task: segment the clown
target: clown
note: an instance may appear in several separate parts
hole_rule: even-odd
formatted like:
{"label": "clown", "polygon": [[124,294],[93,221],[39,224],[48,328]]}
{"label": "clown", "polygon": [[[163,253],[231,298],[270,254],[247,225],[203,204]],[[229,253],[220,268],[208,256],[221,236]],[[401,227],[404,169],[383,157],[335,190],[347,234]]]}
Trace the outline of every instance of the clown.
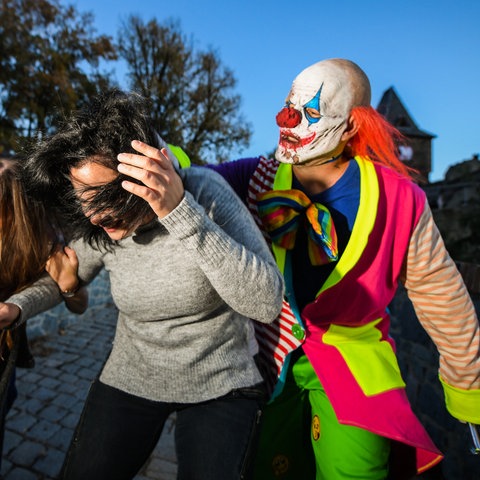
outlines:
{"label": "clown", "polygon": [[[368,77],[355,63],[342,59],[326,59],[307,68],[296,77],[284,105],[276,118],[281,134],[274,159],[250,158],[215,166],[245,201],[270,244],[286,282],[287,298],[279,320],[271,326],[255,325],[266,379],[272,378],[273,396],[264,414],[263,435],[257,460],[257,479],[312,479],[318,480],[408,478],[438,464],[443,457],[411,410],[395,354],[395,342],[389,335],[390,319],[388,307],[400,282],[404,285],[417,313],[418,319],[436,345],[440,355],[439,378],[444,390],[448,412],[461,421],[480,423],[480,334],[475,310],[460,275],[445,248],[423,192],[411,179],[413,173],[399,160],[396,146],[402,135],[370,106],[371,92]],[[281,475],[277,466],[281,457]]]}

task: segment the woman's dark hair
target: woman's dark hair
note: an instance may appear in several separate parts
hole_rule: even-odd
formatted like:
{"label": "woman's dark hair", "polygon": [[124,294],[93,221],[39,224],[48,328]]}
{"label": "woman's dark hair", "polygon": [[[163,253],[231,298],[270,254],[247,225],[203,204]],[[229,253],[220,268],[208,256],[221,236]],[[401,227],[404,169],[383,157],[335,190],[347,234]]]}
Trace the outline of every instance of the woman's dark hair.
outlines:
{"label": "woman's dark hair", "polygon": [[[71,169],[80,167],[87,162],[93,161],[117,172],[117,154],[124,152],[136,153],[131,146],[131,140],[139,140],[154,146],[158,146],[158,136],[153,127],[148,112],[148,101],[137,93],[128,93],[115,89],[97,96],[84,108],[74,113],[55,134],[36,144],[27,158],[24,170],[25,182],[29,193],[36,198],[40,198],[58,211],[59,216],[62,220],[62,226],[68,238],[84,238],[93,246],[106,248],[113,243],[103,229],[90,223],[75,193],[69,177]],[[139,220],[152,213],[148,203],[123,189],[121,185],[123,180],[136,181],[119,173],[115,180],[100,187],[88,187],[89,196],[88,207],[89,215],[102,215],[102,226],[118,227],[138,225]]]}

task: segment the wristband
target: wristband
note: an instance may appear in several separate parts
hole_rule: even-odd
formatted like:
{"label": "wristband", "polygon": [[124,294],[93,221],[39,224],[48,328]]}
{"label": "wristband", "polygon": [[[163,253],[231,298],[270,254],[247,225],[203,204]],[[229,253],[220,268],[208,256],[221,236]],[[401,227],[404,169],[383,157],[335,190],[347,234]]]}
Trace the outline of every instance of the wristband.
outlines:
{"label": "wristband", "polygon": [[61,295],[65,298],[70,298],[74,297],[79,290],[80,288],[80,283],[72,290],[67,290],[61,291]]}

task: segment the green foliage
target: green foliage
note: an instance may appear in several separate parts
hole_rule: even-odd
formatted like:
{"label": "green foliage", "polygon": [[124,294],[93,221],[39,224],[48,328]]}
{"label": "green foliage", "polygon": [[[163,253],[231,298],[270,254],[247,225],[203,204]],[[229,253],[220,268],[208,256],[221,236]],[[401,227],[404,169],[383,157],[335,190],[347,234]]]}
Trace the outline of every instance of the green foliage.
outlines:
{"label": "green foliage", "polygon": [[119,55],[126,61],[131,89],[139,92],[151,100],[152,112],[159,133],[167,142],[181,146],[188,153],[193,163],[222,162],[229,158],[229,153],[234,147],[240,150],[250,143],[251,129],[240,113],[240,96],[233,94],[236,83],[232,71],[222,65],[217,53],[211,50],[204,52],[195,51],[192,45],[180,30],[178,23],[170,20],[161,25],[154,19],[146,23],[136,16],[131,16],[123,25],[118,37]]}
{"label": "green foliage", "polygon": [[8,152],[19,152],[25,141],[42,135],[52,130],[60,118],[76,108],[97,90],[106,87],[109,83],[108,77],[99,72],[100,59],[113,60],[117,56],[110,38],[106,36],[95,36],[92,14],[79,14],[73,6],[62,6],[58,0],[0,0],[0,152],[4,149]]}

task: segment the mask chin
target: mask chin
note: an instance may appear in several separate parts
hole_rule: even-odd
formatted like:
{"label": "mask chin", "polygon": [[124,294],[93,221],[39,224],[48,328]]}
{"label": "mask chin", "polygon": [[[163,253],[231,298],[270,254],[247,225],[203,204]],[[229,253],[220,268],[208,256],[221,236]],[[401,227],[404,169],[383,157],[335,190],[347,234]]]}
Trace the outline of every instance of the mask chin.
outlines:
{"label": "mask chin", "polygon": [[281,139],[277,147],[275,155],[276,160],[282,163],[297,165],[298,164],[306,164],[316,160],[325,160],[325,163],[332,160],[338,153],[338,148],[341,142],[342,136],[347,127],[347,120],[338,120],[329,126],[324,131],[318,133],[312,141],[307,145],[296,146],[286,141],[282,141],[283,136],[281,132]]}

